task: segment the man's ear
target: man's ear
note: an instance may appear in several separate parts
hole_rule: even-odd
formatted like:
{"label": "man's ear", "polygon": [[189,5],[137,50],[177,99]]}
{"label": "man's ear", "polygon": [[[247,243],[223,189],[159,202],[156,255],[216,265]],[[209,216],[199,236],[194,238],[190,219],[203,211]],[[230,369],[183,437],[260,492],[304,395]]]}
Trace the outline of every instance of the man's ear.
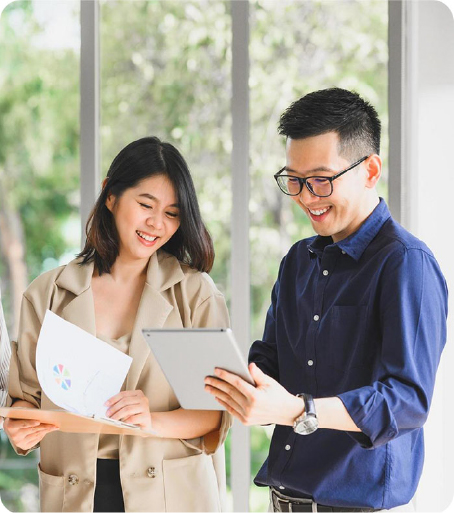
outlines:
{"label": "man's ear", "polygon": [[367,173],[366,183],[366,187],[371,189],[375,187],[381,175],[382,166],[382,162],[380,156],[376,154],[371,154],[365,162],[365,166]]}

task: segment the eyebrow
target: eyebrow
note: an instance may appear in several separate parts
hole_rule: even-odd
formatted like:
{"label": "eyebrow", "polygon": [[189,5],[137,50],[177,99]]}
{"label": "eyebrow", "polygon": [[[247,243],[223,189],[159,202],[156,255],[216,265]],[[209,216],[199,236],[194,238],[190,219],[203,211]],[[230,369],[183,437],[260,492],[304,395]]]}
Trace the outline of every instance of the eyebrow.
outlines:
{"label": "eyebrow", "polygon": [[[159,203],[160,201],[159,199],[148,193],[143,193],[138,196],[140,197],[144,197],[148,199]],[[175,203],[177,204],[172,204],[168,206],[170,207],[179,208],[179,204]]]}
{"label": "eyebrow", "polygon": [[286,166],[284,167],[285,171],[289,171],[296,174],[313,176],[313,173],[322,172],[327,172],[336,173],[336,171],[332,169],[322,166],[312,169],[303,173],[304,172],[294,170]]}

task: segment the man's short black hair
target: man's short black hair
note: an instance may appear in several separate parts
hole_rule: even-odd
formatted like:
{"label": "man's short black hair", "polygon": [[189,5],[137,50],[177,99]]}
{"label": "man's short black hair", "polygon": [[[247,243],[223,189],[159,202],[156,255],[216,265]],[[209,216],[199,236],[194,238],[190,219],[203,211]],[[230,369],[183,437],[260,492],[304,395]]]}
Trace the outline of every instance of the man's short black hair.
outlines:
{"label": "man's short black hair", "polygon": [[290,105],[281,116],[278,129],[279,133],[292,139],[302,139],[331,132],[337,133],[339,137],[339,154],[344,157],[353,161],[374,153],[379,154],[380,144],[381,124],[375,109],[371,104],[364,100],[355,92],[339,88],[330,88],[309,93]]}

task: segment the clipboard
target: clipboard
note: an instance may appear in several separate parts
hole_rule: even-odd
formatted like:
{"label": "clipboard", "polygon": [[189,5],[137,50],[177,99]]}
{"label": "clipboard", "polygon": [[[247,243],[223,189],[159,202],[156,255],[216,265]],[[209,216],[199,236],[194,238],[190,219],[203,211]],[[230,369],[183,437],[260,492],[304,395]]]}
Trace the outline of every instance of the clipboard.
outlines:
{"label": "clipboard", "polygon": [[156,436],[156,433],[151,430],[142,429],[120,421],[110,420],[106,418],[90,417],[60,409],[44,410],[35,408],[15,407],[0,407],[0,416],[7,418],[33,420],[38,420],[43,423],[55,425],[59,428],[61,432],[74,433],[87,433],[106,434],[129,435],[144,437]]}

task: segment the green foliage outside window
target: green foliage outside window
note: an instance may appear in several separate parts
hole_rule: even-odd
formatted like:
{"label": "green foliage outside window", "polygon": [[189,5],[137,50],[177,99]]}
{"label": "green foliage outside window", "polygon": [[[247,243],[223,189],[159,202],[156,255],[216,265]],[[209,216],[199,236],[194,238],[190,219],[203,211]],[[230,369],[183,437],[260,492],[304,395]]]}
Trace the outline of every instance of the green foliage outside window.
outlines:
{"label": "green foliage outside window", "polygon": [[[116,153],[128,142],[145,135],[156,135],[175,144],[187,159],[193,173],[202,212],[214,240],[217,255],[212,277],[230,302],[230,220],[232,204],[230,157],[232,147],[231,126],[231,21],[229,1],[141,1],[129,2],[101,1],[101,172],[103,176]],[[285,143],[276,133],[278,117],[291,101],[312,90],[335,85],[356,90],[376,106],[383,122],[382,154],[385,162],[385,176],[379,193],[387,198],[387,3],[383,1],[273,1],[250,1],[250,128],[251,340],[260,337],[280,259],[295,240],[312,235],[310,224],[293,202],[280,193],[272,177],[285,162]],[[52,37],[37,15],[38,3],[20,1],[9,5],[2,14],[0,28],[0,284],[9,327],[15,333],[20,297],[25,287],[38,274],[69,260],[79,248],[79,48],[41,44]],[[3,501],[12,511],[31,509],[30,501],[36,500],[36,455],[17,458],[3,435],[0,446],[0,489]],[[256,427],[251,430],[251,481],[266,457],[272,429]],[[251,486],[251,510],[267,510],[267,490]],[[78,25],[78,1],[71,4],[74,25]]]}

